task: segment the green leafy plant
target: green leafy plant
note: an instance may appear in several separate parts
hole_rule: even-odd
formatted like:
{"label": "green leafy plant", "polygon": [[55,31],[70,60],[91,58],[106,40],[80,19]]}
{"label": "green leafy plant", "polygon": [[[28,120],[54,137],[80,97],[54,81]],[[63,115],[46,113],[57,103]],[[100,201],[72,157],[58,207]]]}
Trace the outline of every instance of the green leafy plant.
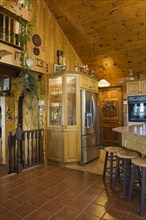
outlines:
{"label": "green leafy plant", "polygon": [[32,6],[32,5],[30,1],[31,0],[24,0],[22,4],[21,1],[19,4],[19,0],[2,0],[2,4],[1,2],[2,7],[12,7],[13,3],[14,3],[18,4],[20,9],[23,8],[25,8],[27,5],[30,10]]}
{"label": "green leafy plant", "polygon": [[[21,31],[19,35],[20,44],[21,50],[21,55],[20,59],[21,69],[20,76],[24,76],[24,81],[22,94],[27,95],[30,97],[38,96],[38,80],[36,76],[32,73],[31,68],[26,65],[25,61],[27,54],[27,45],[28,43],[31,39],[33,28],[35,24],[35,19],[33,18],[27,25],[26,23],[21,17],[19,21],[21,25]],[[26,30],[26,26],[27,28],[27,33]]]}
{"label": "green leafy plant", "polygon": [[[38,80],[38,76],[32,72],[31,67],[26,62],[26,58],[28,58],[29,57],[27,48],[28,44],[32,37],[32,32],[35,25],[35,18],[32,18],[30,22],[27,22],[22,16],[18,16],[17,21],[18,19],[20,29],[20,33],[18,35],[18,40],[20,47],[20,54],[21,52],[20,59],[20,64],[21,68],[19,76],[22,80],[22,84],[19,87],[18,92],[20,96],[24,97],[25,114],[29,114],[24,118],[24,122],[25,128],[26,130],[31,129],[29,128],[34,129],[38,128],[39,124],[38,117],[38,101],[40,85]],[[30,0],[24,0],[22,5],[18,0],[4,0],[2,1],[6,4],[2,6],[4,6],[11,7],[16,15],[17,15],[17,10],[16,12],[15,7],[13,7],[14,3],[18,4],[20,9],[25,8],[27,5],[29,9],[31,6]]]}
{"label": "green leafy plant", "polygon": [[[25,61],[27,56],[28,56],[27,53],[28,53],[27,48],[28,42],[31,40],[32,34],[33,29],[35,25],[35,18],[32,18],[30,22],[28,22],[25,20],[24,20],[22,16],[18,16],[18,20],[20,24],[21,29],[19,34],[18,35],[18,40],[20,43],[21,53],[20,60],[21,70],[19,76],[24,78],[24,80],[21,93],[22,95],[26,95],[33,98],[34,96],[38,96],[39,89],[38,88],[38,80],[36,75],[32,72],[30,67],[27,66]],[[18,4],[20,9],[23,8],[27,7],[25,6],[31,7],[31,3],[30,0],[24,0],[23,3],[19,2],[19,0],[3,0],[2,5],[4,7],[13,7],[14,2],[15,3]]]}
{"label": "green leafy plant", "polygon": [[39,92],[39,88],[38,77],[32,73],[30,69],[28,68],[22,68],[21,70],[20,77],[24,77],[24,80],[21,94],[25,96],[27,96],[31,98],[35,98],[33,97],[38,96]]}
{"label": "green leafy plant", "polygon": [[21,26],[21,30],[18,36],[19,42],[20,42],[21,52],[21,59],[20,57],[21,66],[24,67],[24,66],[27,67],[25,63],[25,56],[27,52],[27,45],[28,43],[31,39],[33,29],[35,25],[35,18],[31,18],[33,19],[28,23],[21,17],[19,17],[19,22]]}

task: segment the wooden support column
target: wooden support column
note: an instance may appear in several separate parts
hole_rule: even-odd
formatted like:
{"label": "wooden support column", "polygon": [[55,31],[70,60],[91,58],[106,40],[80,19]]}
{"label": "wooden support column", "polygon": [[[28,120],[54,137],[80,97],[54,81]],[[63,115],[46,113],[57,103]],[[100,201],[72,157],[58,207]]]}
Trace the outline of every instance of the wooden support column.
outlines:
{"label": "wooden support column", "polygon": [[5,40],[5,36],[6,36],[5,30],[6,32],[5,25],[5,21],[6,17],[3,13],[3,31],[2,40],[6,41]]}

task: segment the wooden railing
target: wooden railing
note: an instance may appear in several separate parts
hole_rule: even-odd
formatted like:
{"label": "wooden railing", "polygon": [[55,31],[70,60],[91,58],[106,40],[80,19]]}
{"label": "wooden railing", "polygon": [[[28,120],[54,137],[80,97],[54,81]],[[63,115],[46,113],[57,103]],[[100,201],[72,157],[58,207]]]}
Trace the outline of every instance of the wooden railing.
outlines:
{"label": "wooden railing", "polygon": [[[18,49],[20,49],[20,44],[19,35],[21,31],[21,27],[22,29],[20,22],[14,18],[11,17],[1,12],[0,13],[0,42],[1,42],[8,45],[12,46]],[[26,30],[26,26],[24,27],[22,28],[25,28],[25,32]],[[24,26],[24,24],[22,25]]]}
{"label": "wooden railing", "polygon": [[42,129],[35,130],[31,130],[22,132],[20,127],[17,127],[16,131],[14,135],[10,131],[8,138],[9,160],[9,168],[8,173],[12,173],[15,172],[19,173],[23,169],[29,168],[38,164],[43,163],[43,133],[44,133]]}

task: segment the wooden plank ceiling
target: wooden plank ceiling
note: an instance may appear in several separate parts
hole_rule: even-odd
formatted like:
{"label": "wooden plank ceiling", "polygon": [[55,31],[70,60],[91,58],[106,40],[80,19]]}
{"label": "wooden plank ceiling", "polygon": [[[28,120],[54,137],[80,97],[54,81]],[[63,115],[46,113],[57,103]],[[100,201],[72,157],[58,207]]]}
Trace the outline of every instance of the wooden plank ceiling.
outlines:
{"label": "wooden plank ceiling", "polygon": [[102,76],[111,82],[116,82],[119,78],[121,83],[123,78],[127,78],[129,75],[129,70],[132,69],[135,78],[137,78],[138,73],[142,73],[145,78],[146,72],[146,22],[145,18],[146,14],[146,0],[45,0],[45,2],[64,32],[70,41],[83,62],[85,64],[89,65],[90,70],[94,70],[96,75],[100,79]]}

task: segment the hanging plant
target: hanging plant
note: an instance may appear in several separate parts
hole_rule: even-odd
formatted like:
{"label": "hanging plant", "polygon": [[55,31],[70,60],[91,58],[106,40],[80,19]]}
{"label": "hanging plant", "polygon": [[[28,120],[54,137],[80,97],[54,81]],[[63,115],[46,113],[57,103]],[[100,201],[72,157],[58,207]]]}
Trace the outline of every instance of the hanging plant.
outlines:
{"label": "hanging plant", "polygon": [[[35,18],[32,18],[30,22],[28,22],[25,20],[24,20],[22,16],[18,16],[18,20],[20,25],[20,32],[18,35],[18,40],[20,44],[21,53],[20,58],[21,71],[20,72],[19,77],[23,77],[24,79],[21,94],[26,95],[30,95],[28,96],[34,98],[34,95],[38,96],[38,84],[37,77],[32,73],[31,69],[32,65],[26,64],[26,57],[28,57],[27,52],[27,46],[29,41],[31,40],[32,34],[33,29],[35,25]],[[2,2],[2,6],[5,7],[10,7],[14,9],[13,4],[14,6],[14,3],[18,4],[20,9],[25,8],[27,5],[29,9],[31,7],[31,3],[30,0],[3,0]],[[16,14],[17,16],[17,11]]]}
{"label": "hanging plant", "polygon": [[14,4],[18,4],[20,9],[28,7],[28,9],[31,9],[32,8],[32,4],[31,4],[30,0],[2,0],[1,6],[4,7],[9,7],[7,8],[12,7],[13,9],[13,4],[16,3]]}
{"label": "hanging plant", "polygon": [[11,7],[13,3],[18,3],[18,0],[2,0],[2,4],[1,2],[2,6],[3,7]]}
{"label": "hanging plant", "polygon": [[36,18],[32,18],[32,20],[28,23],[21,17],[19,17],[19,21],[21,28],[19,35],[18,33],[18,38],[20,43],[21,51],[20,63],[22,67],[26,67],[27,68],[25,61],[25,57],[27,52],[27,45],[30,40],[31,40],[33,28],[34,28],[36,20],[34,19]]}
{"label": "hanging plant", "polygon": [[[18,40],[20,47],[20,54],[21,52],[20,58],[20,62],[21,70],[19,76],[19,77],[23,79],[23,83],[21,89],[20,94],[28,97],[33,100],[35,96],[38,97],[39,91],[39,84],[37,75],[34,74],[31,70],[32,67],[35,63],[34,61],[32,66],[32,63],[30,60],[28,55],[27,46],[29,41],[31,40],[32,36],[32,32],[35,25],[35,18],[32,18],[30,22],[28,22],[25,20],[24,20],[22,16],[18,16],[18,20],[20,29],[20,33],[18,35]],[[2,2],[2,6],[5,7],[9,8],[10,7],[14,9],[13,5],[16,4],[18,5],[20,9],[25,8],[26,6],[29,8],[31,7],[31,3],[30,0],[3,0]],[[17,11],[15,13],[17,16]],[[27,59],[27,63],[26,61]]]}
{"label": "hanging plant", "polygon": [[[26,111],[27,112],[29,113],[30,117],[31,118],[26,117],[27,118],[26,122],[27,130],[30,126],[30,120],[31,119],[31,125],[33,126],[33,130],[34,129],[38,127],[37,115],[38,117],[38,107],[39,85],[38,76],[32,72],[31,68],[35,63],[31,57],[29,57],[27,49],[28,43],[31,40],[32,36],[32,32],[35,25],[35,18],[32,18],[30,22],[25,21],[22,16],[18,16],[18,20],[20,29],[20,33],[18,35],[18,42],[20,46],[20,54],[21,52],[20,59],[20,64],[21,68],[19,76],[23,81],[21,85],[19,87],[19,94],[17,95],[23,96],[25,97]],[[17,15],[17,11],[16,11],[15,7],[13,7],[14,3],[18,4],[20,10],[21,9],[26,7],[31,8],[31,4],[29,0],[20,1],[18,0],[3,0],[3,6],[11,7],[16,15]]]}
{"label": "hanging plant", "polygon": [[[32,59],[31,57],[31,61],[27,55],[27,45],[28,43],[31,39],[33,28],[35,24],[35,20],[34,18],[30,21],[32,22],[26,23],[26,22],[21,16],[19,19],[21,30],[18,36],[19,42],[20,40],[21,53],[20,62],[21,68],[20,77],[24,77],[24,81],[22,93],[23,94],[33,98],[36,94],[37,97],[38,93],[38,81],[36,76],[32,73],[31,68],[35,63]],[[27,64],[26,62],[27,59]]]}
{"label": "hanging plant", "polygon": [[38,96],[39,90],[38,77],[36,75],[32,74],[31,70],[28,68],[23,68],[21,71],[20,76],[21,78],[21,76],[24,77],[24,80],[21,94],[25,96],[27,96],[33,99],[36,96]]}

